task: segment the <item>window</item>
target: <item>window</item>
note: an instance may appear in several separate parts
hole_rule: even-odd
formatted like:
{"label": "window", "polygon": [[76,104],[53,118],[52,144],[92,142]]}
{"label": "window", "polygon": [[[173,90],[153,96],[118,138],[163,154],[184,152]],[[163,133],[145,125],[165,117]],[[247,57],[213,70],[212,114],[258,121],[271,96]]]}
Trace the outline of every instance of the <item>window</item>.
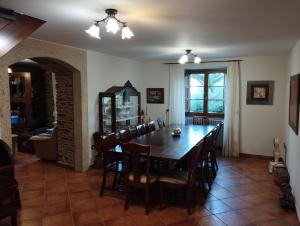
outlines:
{"label": "window", "polygon": [[224,117],[224,91],[226,70],[186,70],[185,81],[185,103],[186,115],[189,116],[197,115],[201,116]]}

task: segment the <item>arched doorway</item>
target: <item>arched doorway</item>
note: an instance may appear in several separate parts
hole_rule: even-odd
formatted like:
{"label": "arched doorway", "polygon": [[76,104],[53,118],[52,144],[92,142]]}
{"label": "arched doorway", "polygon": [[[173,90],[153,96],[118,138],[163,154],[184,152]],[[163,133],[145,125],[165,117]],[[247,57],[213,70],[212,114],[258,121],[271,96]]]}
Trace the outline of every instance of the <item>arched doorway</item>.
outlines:
{"label": "arched doorway", "polygon": [[[16,70],[25,72],[32,71],[32,68],[42,69],[44,73],[27,73],[26,75],[31,87],[35,84],[34,89],[30,89],[30,92],[35,93],[34,97],[30,98],[29,102],[30,102],[30,121],[27,116],[26,129],[18,128],[19,133],[23,134],[22,139],[19,136],[19,141],[28,138],[33,135],[31,130],[38,131],[42,127],[46,125],[45,123],[38,123],[39,119],[44,117],[48,119],[47,121],[49,126],[49,117],[51,118],[55,110],[55,120],[53,118],[52,122],[55,121],[57,134],[57,159],[58,163],[73,167],[75,167],[75,155],[76,151],[75,144],[75,137],[76,133],[74,129],[81,125],[76,125],[76,115],[79,111],[74,111],[76,104],[76,99],[74,99],[74,91],[79,91],[74,89],[74,81],[76,80],[75,76],[80,76],[80,72],[73,67],[63,62],[56,59],[43,57],[38,57],[34,58],[28,59],[9,66],[15,72]],[[48,104],[48,108],[50,108],[52,104],[54,109],[45,109],[39,107],[41,102],[49,102],[46,97],[41,97],[52,85],[55,87],[55,102],[53,99],[53,103]],[[54,78],[54,84],[47,82],[42,88],[40,83],[37,85],[37,77],[40,78],[45,77],[44,81],[48,79],[49,75]],[[29,106],[23,106],[26,104],[22,103],[18,105],[23,107],[29,109]],[[47,110],[52,110],[52,112],[47,112]],[[26,130],[25,135],[24,134],[23,130]],[[35,120],[31,120],[34,116]],[[38,88],[41,91],[37,92]]]}

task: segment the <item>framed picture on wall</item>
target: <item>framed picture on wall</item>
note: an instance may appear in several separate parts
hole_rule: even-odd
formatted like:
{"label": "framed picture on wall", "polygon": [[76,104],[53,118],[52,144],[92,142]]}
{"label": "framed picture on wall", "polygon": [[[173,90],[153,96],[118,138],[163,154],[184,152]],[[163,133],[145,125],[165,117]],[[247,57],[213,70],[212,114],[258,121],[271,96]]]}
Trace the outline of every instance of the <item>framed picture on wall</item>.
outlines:
{"label": "framed picture on wall", "polygon": [[247,96],[246,103],[250,105],[272,105],[273,103],[274,82],[275,81],[248,81],[247,84]]}
{"label": "framed picture on wall", "polygon": [[163,104],[164,102],[164,88],[148,88],[146,89],[147,97],[147,103],[154,104],[152,103],[157,104]]}
{"label": "framed picture on wall", "polygon": [[299,85],[300,79],[300,74],[292,76],[291,75],[290,82],[290,87],[289,106],[289,124],[290,126],[294,131],[298,136],[299,115],[299,97],[300,93],[299,89],[300,83]]}

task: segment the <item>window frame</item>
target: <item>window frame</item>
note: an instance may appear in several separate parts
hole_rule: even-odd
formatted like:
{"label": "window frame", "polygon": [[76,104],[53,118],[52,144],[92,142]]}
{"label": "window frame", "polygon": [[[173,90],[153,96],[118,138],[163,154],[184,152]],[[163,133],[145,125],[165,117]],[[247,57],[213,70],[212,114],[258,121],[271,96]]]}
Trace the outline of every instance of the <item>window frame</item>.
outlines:
{"label": "window frame", "polygon": [[[203,113],[197,112],[185,112],[185,116],[204,116],[214,118],[224,118],[224,113],[208,113],[208,77],[210,73],[224,73],[225,77],[227,74],[227,70],[226,68],[222,68],[220,69],[191,69],[185,70],[185,77],[187,77],[191,75],[192,74],[204,74],[204,108]],[[190,100],[189,96],[185,95],[185,105],[187,100]],[[185,93],[187,87],[185,85]],[[224,85],[224,90],[225,88],[225,83]],[[224,98],[224,103],[225,101],[225,96]],[[224,108],[225,110],[225,105]]]}

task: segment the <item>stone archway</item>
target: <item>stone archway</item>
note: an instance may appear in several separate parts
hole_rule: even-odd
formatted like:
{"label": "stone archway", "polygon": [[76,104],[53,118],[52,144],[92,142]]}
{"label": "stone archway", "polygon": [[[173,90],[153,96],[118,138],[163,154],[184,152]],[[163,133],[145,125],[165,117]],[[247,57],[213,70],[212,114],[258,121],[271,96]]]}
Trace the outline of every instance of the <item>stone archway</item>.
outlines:
{"label": "stone archway", "polygon": [[[39,63],[45,67],[51,67],[51,70],[58,75],[66,83],[73,87],[66,92],[68,93],[61,93],[61,95],[67,94],[66,97],[73,102],[73,108],[69,108],[65,114],[72,115],[67,121],[64,126],[64,130],[61,130],[61,135],[62,139],[70,139],[71,146],[61,153],[61,158],[62,162],[66,162],[70,165],[74,165],[75,169],[82,171],[87,170],[89,166],[89,154],[87,144],[87,114],[86,61],[86,53],[82,50],[41,41],[29,39],[19,45],[3,57],[1,58],[0,67],[0,125],[0,137],[10,144],[11,144],[10,106],[9,86],[9,82],[7,70],[8,66],[24,59],[31,59]],[[61,121],[65,120],[63,112],[61,116]],[[63,133],[68,129],[69,133]]]}

